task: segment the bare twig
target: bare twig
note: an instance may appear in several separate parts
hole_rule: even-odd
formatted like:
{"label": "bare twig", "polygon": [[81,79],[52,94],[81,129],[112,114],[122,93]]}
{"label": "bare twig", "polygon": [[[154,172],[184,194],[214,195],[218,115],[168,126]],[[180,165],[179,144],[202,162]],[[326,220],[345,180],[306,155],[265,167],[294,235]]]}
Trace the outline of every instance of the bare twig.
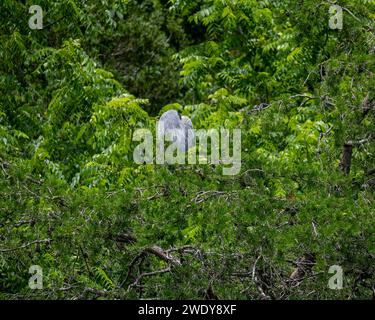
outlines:
{"label": "bare twig", "polygon": [[318,145],[317,150],[316,152],[318,156],[319,156],[319,155],[321,151],[320,147],[322,139],[325,139],[330,133],[333,128],[333,126],[331,126],[326,132],[322,133],[321,132],[318,140]]}
{"label": "bare twig", "polygon": [[167,268],[154,271],[150,272],[145,272],[139,275],[133,283],[129,285],[128,290],[129,290],[133,287],[137,286],[143,277],[156,275],[158,274],[167,273],[171,271],[171,267],[167,267]]}
{"label": "bare twig", "polygon": [[254,282],[255,278],[256,266],[258,262],[261,257],[260,254],[255,261],[253,266],[252,273],[252,279]]}
{"label": "bare twig", "polygon": [[90,288],[86,287],[81,294],[76,298],[74,299],[79,300],[84,299],[88,293],[91,293],[96,295],[97,296],[104,296],[108,295],[109,292],[105,290],[101,290]]}
{"label": "bare twig", "polygon": [[255,168],[253,169],[249,169],[243,172],[241,175],[242,176],[250,172],[258,172],[265,173],[265,171],[261,169]]}
{"label": "bare twig", "polygon": [[307,253],[297,262],[296,263],[297,267],[296,268],[292,273],[289,278],[290,281],[295,282],[299,282],[306,278],[305,276],[310,274],[311,271],[316,262],[315,254],[311,253]]}
{"label": "bare twig", "polygon": [[181,265],[181,262],[176,258],[172,256],[161,248],[157,246],[151,246],[153,247],[146,248],[144,251],[147,253],[149,253],[154,255],[171,264],[174,266],[177,266]]}
{"label": "bare twig", "polygon": [[40,181],[33,178],[29,176],[25,177],[30,181],[38,185],[42,185],[43,183],[43,181]]}
{"label": "bare twig", "polygon": [[374,136],[370,135],[368,137],[360,140],[356,141],[353,142],[353,146],[358,147],[370,142],[374,139]]}
{"label": "bare twig", "polygon": [[19,227],[26,224],[33,225],[34,225],[36,221],[33,219],[29,220],[21,220],[14,224],[14,227]]}
{"label": "bare twig", "polygon": [[313,220],[312,223],[312,225],[315,237],[318,237],[317,226],[316,222]]}
{"label": "bare twig", "polygon": [[51,239],[46,239],[42,240],[36,240],[22,245],[18,247],[12,248],[10,248],[0,249],[0,252],[9,252],[19,250],[27,247],[34,244],[45,243],[49,243],[53,240]]}
{"label": "bare twig", "polygon": [[121,282],[120,287],[123,287],[124,285],[128,280],[132,272],[134,267],[137,262],[145,257],[146,253],[143,251],[135,257],[131,262],[128,268],[128,272],[127,275],[123,281]]}
{"label": "bare twig", "polygon": [[207,191],[202,191],[198,192],[194,198],[190,201],[197,204],[201,203],[214,196],[225,196],[227,201],[229,197],[229,196],[235,192],[229,192],[213,190],[209,190]]}
{"label": "bare twig", "polygon": [[[172,249],[168,250],[164,250],[158,246],[154,245],[154,246],[146,248],[132,260],[128,268],[127,277],[121,282],[120,287],[123,287],[128,280],[136,264],[140,265],[145,257],[149,254],[151,254],[161,259],[170,264],[169,268],[181,265],[181,261],[171,255]],[[150,272],[141,274],[133,284],[129,286],[129,288],[138,284],[142,277],[146,276],[150,276],[154,274],[161,273],[159,272]],[[182,248],[178,249],[174,249],[174,251],[183,250]],[[162,269],[165,270],[167,269]],[[168,271],[163,271],[166,272]]]}

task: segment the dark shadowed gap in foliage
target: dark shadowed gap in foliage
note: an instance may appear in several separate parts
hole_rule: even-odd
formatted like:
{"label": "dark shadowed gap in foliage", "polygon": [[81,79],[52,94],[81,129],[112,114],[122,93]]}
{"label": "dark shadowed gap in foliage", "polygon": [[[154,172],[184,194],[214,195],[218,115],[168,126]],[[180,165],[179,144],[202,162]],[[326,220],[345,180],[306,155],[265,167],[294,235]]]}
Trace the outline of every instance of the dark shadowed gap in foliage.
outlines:
{"label": "dark shadowed gap in foliage", "polygon": [[176,12],[168,10],[171,4],[167,1],[141,1],[133,0],[128,2],[127,12],[122,19],[118,21],[117,29],[118,33],[110,36],[105,33],[101,35],[100,44],[96,46],[91,40],[87,40],[86,49],[90,52],[92,45],[96,51],[97,58],[106,69],[110,70],[129,92],[138,97],[149,99],[150,103],[145,109],[152,115],[156,115],[162,107],[172,102],[183,103],[187,88],[180,84],[180,77],[181,65],[173,57],[178,51],[190,45],[201,42],[206,36],[204,27],[188,21],[188,17],[178,17]]}
{"label": "dark shadowed gap in foliage", "polygon": [[[186,89],[180,83],[180,74],[181,66],[173,57],[180,49],[204,38],[204,29],[192,26],[186,19],[178,17],[175,12],[169,10],[170,5],[168,1],[132,0],[127,3],[127,10],[122,19],[118,19],[116,28],[118,32],[111,34],[103,33],[100,39],[87,39],[86,50],[91,51],[91,46],[96,51],[97,57],[105,69],[110,70],[129,92],[138,97],[149,99],[150,103],[145,109],[150,115],[156,115],[162,107],[172,102],[183,103]],[[98,41],[100,42],[98,46],[94,45]]]}

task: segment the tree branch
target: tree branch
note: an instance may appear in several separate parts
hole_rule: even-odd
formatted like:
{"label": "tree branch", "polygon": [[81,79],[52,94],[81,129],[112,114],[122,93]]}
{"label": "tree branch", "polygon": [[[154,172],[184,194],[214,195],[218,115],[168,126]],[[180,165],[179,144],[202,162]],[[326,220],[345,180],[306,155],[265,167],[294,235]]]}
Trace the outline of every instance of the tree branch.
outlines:
{"label": "tree branch", "polygon": [[27,247],[34,244],[45,243],[49,243],[53,240],[51,239],[46,239],[42,240],[37,240],[27,243],[15,248],[9,248],[1,249],[0,247],[0,252],[9,252],[19,250]]}

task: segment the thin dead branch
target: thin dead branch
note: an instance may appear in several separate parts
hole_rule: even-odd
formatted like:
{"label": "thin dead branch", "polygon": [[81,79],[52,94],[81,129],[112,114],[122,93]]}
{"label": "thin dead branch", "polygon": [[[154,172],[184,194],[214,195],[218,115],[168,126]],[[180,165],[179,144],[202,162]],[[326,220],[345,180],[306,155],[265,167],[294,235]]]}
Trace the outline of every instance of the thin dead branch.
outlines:
{"label": "thin dead branch", "polygon": [[0,252],[10,252],[19,250],[25,248],[34,244],[47,243],[49,243],[53,240],[51,239],[44,239],[42,240],[36,240],[22,245],[18,247],[12,248],[5,248],[1,249],[0,247]]}

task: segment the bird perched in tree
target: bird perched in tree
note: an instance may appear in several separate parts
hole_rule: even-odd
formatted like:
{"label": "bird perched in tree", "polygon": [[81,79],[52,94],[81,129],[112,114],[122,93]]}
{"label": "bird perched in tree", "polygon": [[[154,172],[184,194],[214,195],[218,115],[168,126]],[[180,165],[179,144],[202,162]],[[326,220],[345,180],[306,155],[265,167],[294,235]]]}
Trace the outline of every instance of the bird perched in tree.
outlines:
{"label": "bird perched in tree", "polygon": [[170,135],[169,140],[172,142],[176,143],[179,149],[184,152],[187,152],[189,148],[193,145],[194,135],[193,126],[192,122],[190,118],[185,116],[181,116],[176,110],[170,110],[162,114],[158,123],[157,132],[160,137],[164,137]]}

